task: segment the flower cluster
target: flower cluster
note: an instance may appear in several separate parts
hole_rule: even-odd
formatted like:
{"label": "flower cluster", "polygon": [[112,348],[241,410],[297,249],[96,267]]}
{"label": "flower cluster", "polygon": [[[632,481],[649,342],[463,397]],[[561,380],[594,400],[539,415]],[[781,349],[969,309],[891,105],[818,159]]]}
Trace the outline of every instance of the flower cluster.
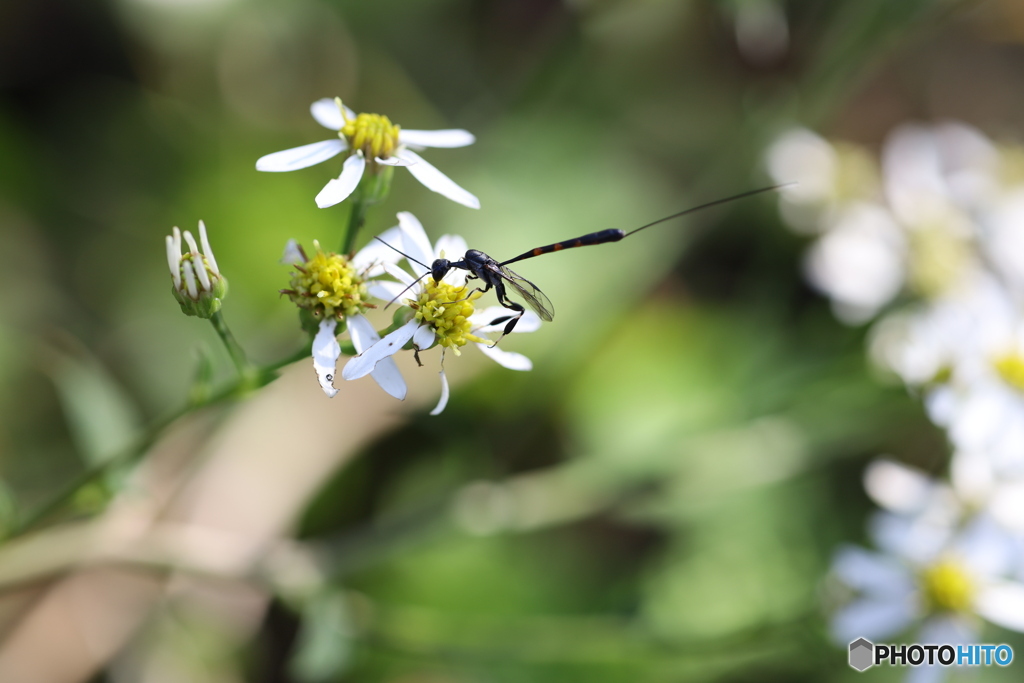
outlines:
{"label": "flower cluster", "polygon": [[[446,282],[436,282],[421,270],[416,278],[396,265],[404,256],[412,268],[429,268],[434,259],[466,252],[465,240],[444,235],[433,249],[420,222],[410,213],[400,212],[399,225],[383,233],[355,255],[326,252],[316,242],[311,256],[293,241],[288,243],[282,262],[294,268],[289,288],[282,290],[301,310],[302,323],[312,336],[313,365],[322,389],[331,398],[339,392],[334,386],[338,359],[344,350],[336,337],[347,329],[355,356],[344,368],[343,378],[353,380],[369,375],[390,395],[403,400],[408,389],[392,356],[404,348],[412,350],[419,362],[419,353],[436,345],[442,348],[441,366],[442,396],[432,415],[443,411],[448,399],[448,384],[443,365],[444,351],[449,349],[459,356],[461,348],[472,341],[503,366],[526,371],[532,366],[523,355],[497,350],[485,335],[493,331],[489,323],[503,315],[492,310],[475,310],[482,291],[467,288],[463,271],[452,271]],[[362,204],[375,204],[387,196],[392,168],[402,165],[428,188],[466,206],[479,209],[479,200],[425,161],[413,150],[428,147],[460,147],[474,143],[474,136],[463,130],[403,130],[384,115],[351,112],[339,99],[314,101],[310,112],[322,126],[338,132],[337,138],[267,155],[256,161],[257,171],[289,171],[305,168],[346,152],[340,177],[330,180],[316,198],[317,206],[327,208],[350,198]],[[376,307],[375,300],[389,304],[401,299],[402,305],[382,338],[364,314]],[[540,321],[522,320],[517,331],[532,331]],[[353,221],[349,230],[358,229],[360,221]]]}
{"label": "flower cluster", "polygon": [[967,642],[978,637],[979,618],[1024,632],[1024,291],[1024,151],[996,143],[964,124],[947,123],[935,126],[907,125],[894,131],[884,145],[877,163],[865,149],[829,142],[805,129],[783,134],[768,151],[767,166],[776,180],[801,183],[782,196],[781,215],[795,230],[816,235],[805,262],[809,281],[830,298],[837,317],[852,324],[874,320],[869,342],[872,357],[924,400],[928,415],[948,436],[951,452],[947,475],[940,480],[886,459],[873,464],[866,473],[865,488],[882,509],[872,521],[871,534],[881,554],[850,547],[837,553],[834,574],[858,596],[834,615],[833,633],[843,644],[858,637],[885,638],[918,624],[917,642]]}
{"label": "flower cluster", "polygon": [[[334,385],[338,360],[343,352],[355,356],[344,368],[343,378],[351,380],[370,375],[386,393],[402,400],[408,389],[393,356],[403,348],[412,351],[418,364],[422,351],[441,346],[441,398],[432,414],[441,413],[450,395],[443,363],[447,349],[460,356],[462,348],[471,342],[504,367],[527,371],[533,366],[525,356],[499,349],[487,335],[498,332],[510,314],[502,307],[477,310],[476,305],[485,290],[469,288],[464,271],[450,268],[445,282],[429,277],[434,260],[466,253],[464,239],[445,235],[432,248],[420,222],[406,211],[398,214],[399,224],[375,238],[357,253],[351,248],[364,221],[365,209],[386,199],[394,167],[406,167],[425,187],[467,207],[480,208],[479,200],[420,157],[415,150],[472,145],[476,138],[465,130],[404,130],[385,115],[353,112],[337,98],[316,100],[310,107],[315,121],[338,134],[336,138],[262,156],[256,163],[256,170],[278,172],[302,169],[346,153],[340,176],[329,181],[315,198],[320,209],[351,199],[349,222],[339,253],[325,251],[316,240],[309,254],[295,240],[288,241],[281,262],[293,269],[288,287],[279,291],[299,308],[302,327],[310,334],[313,365],[321,388],[329,398],[339,393]],[[204,223],[199,223],[202,253],[190,233],[175,229],[165,240],[174,296],[186,314],[211,319],[244,379],[260,376],[234,338],[219,311],[228,288],[208,244]],[[365,315],[381,302],[384,306],[402,300],[390,326],[381,334]],[[540,326],[538,317],[518,311],[516,332],[530,332]],[[418,276],[397,267],[403,257]],[[337,336],[347,331],[351,342],[343,347]],[[190,249],[182,254],[182,236]]]}

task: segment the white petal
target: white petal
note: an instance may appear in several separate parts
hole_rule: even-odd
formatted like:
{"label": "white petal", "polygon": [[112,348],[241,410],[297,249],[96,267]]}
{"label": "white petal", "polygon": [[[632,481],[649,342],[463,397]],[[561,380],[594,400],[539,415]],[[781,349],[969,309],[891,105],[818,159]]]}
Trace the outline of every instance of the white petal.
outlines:
{"label": "white petal", "polygon": [[915,606],[907,601],[894,601],[874,599],[862,599],[854,601],[835,614],[830,625],[833,637],[837,642],[845,644],[857,638],[862,637],[875,641],[894,635],[902,631],[915,619]]}
{"label": "white petal", "polygon": [[[330,98],[323,98],[313,103],[310,108],[311,113],[315,120],[321,125],[331,130],[338,131],[343,127],[345,122],[336,101]],[[350,118],[355,118],[354,113]]]}
{"label": "white petal", "polygon": [[257,160],[256,167],[257,171],[276,172],[283,172],[292,171],[304,168],[326,161],[347,149],[347,144],[340,139],[332,139],[309,144],[266,155]]}
{"label": "white petal", "polygon": [[195,264],[195,273],[198,278],[202,288],[205,292],[210,292],[212,288],[208,270],[199,257],[195,257],[199,259]]}
{"label": "white petal", "polygon": [[381,280],[376,280],[368,283],[368,293],[372,296],[380,300],[390,303],[402,294],[406,287],[400,283]]}
{"label": "white petal", "polygon": [[387,158],[376,157],[375,161],[380,164],[384,165],[400,167],[407,167],[417,163],[414,160],[395,154]]}
{"label": "white petal", "polygon": [[977,613],[989,621],[1005,628],[1024,633],[1024,585],[1012,582],[1004,582],[988,586],[981,591],[977,597],[975,605]]}
{"label": "white petal", "polygon": [[915,642],[930,644],[935,643],[963,644],[975,642],[978,635],[977,631],[970,622],[962,618],[948,617],[933,617],[926,621],[919,630]]}
{"label": "white petal", "polygon": [[436,335],[432,326],[428,325],[422,325],[416,332],[413,338],[414,345],[420,350],[425,350],[431,348],[436,342]]}
{"label": "white petal", "polygon": [[481,351],[500,365],[511,370],[524,371],[532,370],[532,361],[527,357],[519,353],[506,351],[496,346],[492,347],[487,344],[476,343],[476,345]]}
{"label": "white petal", "polygon": [[198,225],[200,237],[200,242],[205,256],[212,271],[219,275],[220,273],[219,268],[210,245],[205,224],[203,220],[199,220]]}
{"label": "white petal", "polygon": [[439,373],[442,385],[441,395],[438,403],[433,410],[429,413],[431,416],[435,416],[441,413],[445,408],[449,399],[450,393],[449,384],[442,365],[441,373]]}
{"label": "white petal", "polygon": [[357,270],[366,272],[366,276],[371,278],[384,272],[383,263],[396,263],[402,258],[402,254],[395,249],[401,249],[401,233],[399,228],[395,227],[385,231],[373,238],[359,251],[353,257],[351,263]]}
{"label": "white petal", "polygon": [[428,163],[411,150],[405,150],[402,155],[413,160],[415,164],[408,167],[409,171],[427,188],[469,208],[480,209],[480,203],[478,198],[459,186],[437,169]]}
{"label": "white petal", "polygon": [[361,353],[375,343],[380,340],[380,336],[370,322],[362,314],[356,314],[349,317],[347,321],[349,334],[353,344],[357,353]]}
{"label": "white petal", "polygon": [[411,286],[416,280],[416,278],[395,264],[387,263],[383,264],[385,272],[400,281],[405,286]]}
{"label": "white petal", "polygon": [[292,265],[305,263],[305,259],[295,239],[289,239],[286,245],[282,256],[279,262],[283,265]]}
{"label": "white petal", "polygon": [[[385,392],[403,401],[407,393],[407,386],[397,366],[392,358],[385,358],[379,362],[371,373],[372,377]],[[358,352],[362,352],[381,339],[372,325],[364,316],[357,314],[348,318],[348,328],[353,344]]]}
{"label": "white petal", "polygon": [[454,235],[444,234],[437,241],[434,248],[435,258],[446,258],[450,260],[459,260],[463,258],[468,246],[465,239],[458,235]]}
{"label": "white petal", "polygon": [[318,208],[327,208],[343,201],[354,191],[362,177],[365,167],[365,161],[361,154],[356,153],[350,156],[345,160],[342,172],[339,178],[331,180],[315,198]]}
{"label": "white petal", "polygon": [[[952,617],[930,618],[923,624],[914,639],[915,642],[927,644],[950,644],[954,645],[975,643],[978,636],[977,632],[965,619]],[[937,683],[943,680],[949,672],[950,667],[924,664],[910,668],[905,679],[905,683]]]}
{"label": "white petal", "polygon": [[182,268],[185,285],[190,297],[194,300],[198,300],[198,292],[193,269],[192,263],[190,260],[182,261]]}
{"label": "white petal", "polygon": [[418,321],[412,320],[383,338],[359,354],[350,359],[344,368],[342,374],[345,380],[353,380],[370,374],[378,363],[383,359],[389,357],[401,349],[413,336],[419,326]]}
{"label": "white petal", "polygon": [[399,133],[399,141],[404,144],[424,147],[445,148],[453,148],[471,145],[475,142],[475,137],[466,130],[458,129],[450,129],[430,131],[401,129]]}
{"label": "white petal", "polygon": [[182,233],[185,240],[189,247],[189,253],[193,254],[197,256],[200,254],[199,248],[194,238],[190,232],[186,230]]}
{"label": "white petal", "polygon": [[335,337],[337,323],[336,319],[325,319],[320,323],[318,332],[313,341],[312,348],[312,354],[314,366],[320,385],[327,396],[332,399],[338,392],[333,383],[336,371],[337,360],[340,355],[340,346]]}
{"label": "white petal", "polygon": [[371,376],[384,391],[398,400],[404,400],[407,394],[407,386],[393,358],[387,357],[378,362],[371,374]]}
{"label": "white petal", "polygon": [[180,272],[181,258],[180,250],[176,248],[173,236],[166,236],[165,240],[167,257],[169,269],[171,274],[175,289],[180,289],[181,285],[181,276]]}
{"label": "white petal", "polygon": [[936,485],[933,480],[918,470],[888,459],[880,459],[870,464],[864,474],[864,486],[870,497],[881,506],[895,512],[908,513],[920,510],[928,501]]}
{"label": "white petal", "polygon": [[878,548],[895,557],[902,558],[916,565],[925,565],[933,561],[947,544],[953,531],[952,527],[943,520],[935,520],[919,517],[911,517],[880,512],[872,516],[868,523],[869,533]]}
{"label": "white petal", "polygon": [[872,597],[905,598],[914,590],[914,580],[909,570],[892,558],[854,546],[845,546],[837,552],[833,561],[832,570],[841,581],[852,589],[869,594]]}
{"label": "white petal", "polygon": [[434,253],[429,240],[420,222],[412,213],[402,211],[397,214],[403,237],[402,241],[403,251],[421,266],[429,270],[434,259]]}

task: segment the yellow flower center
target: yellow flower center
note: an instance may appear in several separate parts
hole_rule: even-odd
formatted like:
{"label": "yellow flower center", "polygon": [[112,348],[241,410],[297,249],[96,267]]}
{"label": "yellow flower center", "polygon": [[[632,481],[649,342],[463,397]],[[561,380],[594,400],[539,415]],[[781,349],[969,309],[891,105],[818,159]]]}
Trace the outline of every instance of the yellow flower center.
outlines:
{"label": "yellow flower center", "polygon": [[1014,187],[1024,181],[1024,148],[1013,146],[1001,148],[998,170],[998,177],[1006,187],[1010,188]]}
{"label": "yellow flower center", "polygon": [[877,189],[878,181],[876,165],[867,151],[855,145],[839,142],[833,145],[837,157],[836,176],[836,199],[843,201],[851,201],[871,196]]}
{"label": "yellow flower center", "polygon": [[993,360],[993,364],[997,372],[1002,379],[1016,390],[1024,392],[1024,357],[1018,353],[1009,353],[998,357]]}
{"label": "yellow flower center", "polygon": [[310,260],[301,266],[297,266],[290,283],[291,289],[286,291],[293,302],[300,307],[312,310],[321,310],[325,316],[346,317],[362,312],[373,306],[366,301],[368,294],[364,278],[352,266],[345,256],[323,252],[318,242],[314,241],[316,252]]}
{"label": "yellow flower center", "polygon": [[470,341],[485,343],[489,341],[472,334],[469,318],[475,310],[473,302],[483,294],[475,289],[471,294],[467,286],[457,287],[444,282],[437,283],[429,276],[418,298],[409,304],[416,310],[415,318],[418,321],[432,326],[441,346],[452,349],[456,355],[460,355],[460,348]]}
{"label": "yellow flower center", "polygon": [[340,135],[344,137],[353,151],[362,150],[367,160],[372,160],[377,157],[386,158],[398,147],[400,126],[393,124],[385,115],[362,113],[357,115],[355,119],[351,119],[338,100],[345,123],[340,130]]}
{"label": "yellow flower center", "polygon": [[970,256],[970,248],[966,240],[955,234],[944,226],[935,226],[909,231],[910,245],[909,280],[913,289],[927,297],[935,297],[948,289],[957,279],[967,267]]}
{"label": "yellow flower center", "polygon": [[921,576],[922,587],[926,602],[933,611],[945,611],[962,612],[970,609],[976,592],[976,588],[972,579],[965,569],[957,561],[946,559],[926,569]]}

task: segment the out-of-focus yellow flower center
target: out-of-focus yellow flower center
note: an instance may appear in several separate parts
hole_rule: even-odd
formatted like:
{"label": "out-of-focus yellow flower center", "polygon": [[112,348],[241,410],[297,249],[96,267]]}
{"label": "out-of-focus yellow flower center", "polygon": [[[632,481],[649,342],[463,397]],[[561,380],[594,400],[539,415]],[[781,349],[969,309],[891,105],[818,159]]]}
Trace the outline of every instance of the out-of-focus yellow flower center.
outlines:
{"label": "out-of-focus yellow flower center", "polygon": [[976,590],[973,580],[961,564],[953,560],[945,559],[924,570],[921,577],[922,587],[925,599],[933,611],[949,611],[960,612],[969,610],[972,606]]}
{"label": "out-of-focus yellow flower center", "polygon": [[1002,379],[1016,390],[1024,392],[1024,356],[1018,353],[1009,353],[997,357],[993,360],[993,364],[997,372]]}
{"label": "out-of-focus yellow flower center", "polygon": [[851,201],[870,196],[875,193],[879,185],[876,165],[868,151],[858,146],[840,142],[833,144],[837,159],[835,187],[836,199],[840,201]]}
{"label": "out-of-focus yellow flower center", "polygon": [[469,318],[475,310],[474,301],[483,294],[475,289],[471,294],[466,286],[457,287],[444,282],[437,283],[429,276],[417,300],[410,305],[416,310],[415,318],[422,323],[430,324],[438,338],[438,343],[443,347],[452,349],[456,355],[460,355],[460,348],[470,341],[485,343],[489,341],[472,334]]}
{"label": "out-of-focus yellow flower center", "polygon": [[313,310],[322,309],[325,316],[346,317],[363,312],[372,306],[366,302],[368,294],[364,278],[354,269],[345,256],[323,252],[318,242],[314,242],[316,252],[310,260],[301,266],[297,266],[290,283],[291,289],[288,293],[291,300],[300,307]]}
{"label": "out-of-focus yellow flower center", "polygon": [[998,170],[998,174],[999,178],[1006,187],[1010,188],[1015,187],[1024,181],[1024,148],[1016,146],[1007,146],[1000,149],[1000,156]]}
{"label": "out-of-focus yellow flower center", "polygon": [[386,158],[398,147],[400,126],[393,124],[386,116],[377,114],[360,113],[354,119],[350,118],[338,99],[345,122],[339,133],[347,140],[352,150],[362,150],[368,161],[377,157]]}
{"label": "out-of-focus yellow flower center", "polygon": [[913,289],[926,297],[932,298],[942,293],[954,284],[967,267],[971,250],[966,240],[960,237],[944,226],[926,227],[909,231],[910,245],[909,281]]}

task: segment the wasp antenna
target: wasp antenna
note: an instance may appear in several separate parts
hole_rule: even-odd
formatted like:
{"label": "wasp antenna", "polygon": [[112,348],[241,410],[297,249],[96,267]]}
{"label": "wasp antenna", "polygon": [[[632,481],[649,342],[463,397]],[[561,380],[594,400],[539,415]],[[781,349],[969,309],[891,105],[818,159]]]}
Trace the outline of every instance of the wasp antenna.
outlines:
{"label": "wasp antenna", "polygon": [[427,269],[429,272],[430,266],[406,254],[392,245],[382,239],[378,236],[374,236],[374,240],[375,239],[400,254],[407,259],[420,265]]}
{"label": "wasp antenna", "polygon": [[429,271],[424,273],[418,278],[403,289],[402,291],[386,304],[384,308],[385,310],[393,304],[400,298],[408,291],[430,273]]}
{"label": "wasp antenna", "polygon": [[675,213],[629,231],[624,234],[623,237],[631,235],[650,227],[667,221],[676,218],[705,209],[766,192],[779,190],[788,187],[797,185],[796,181],[752,190],[703,204]]}

